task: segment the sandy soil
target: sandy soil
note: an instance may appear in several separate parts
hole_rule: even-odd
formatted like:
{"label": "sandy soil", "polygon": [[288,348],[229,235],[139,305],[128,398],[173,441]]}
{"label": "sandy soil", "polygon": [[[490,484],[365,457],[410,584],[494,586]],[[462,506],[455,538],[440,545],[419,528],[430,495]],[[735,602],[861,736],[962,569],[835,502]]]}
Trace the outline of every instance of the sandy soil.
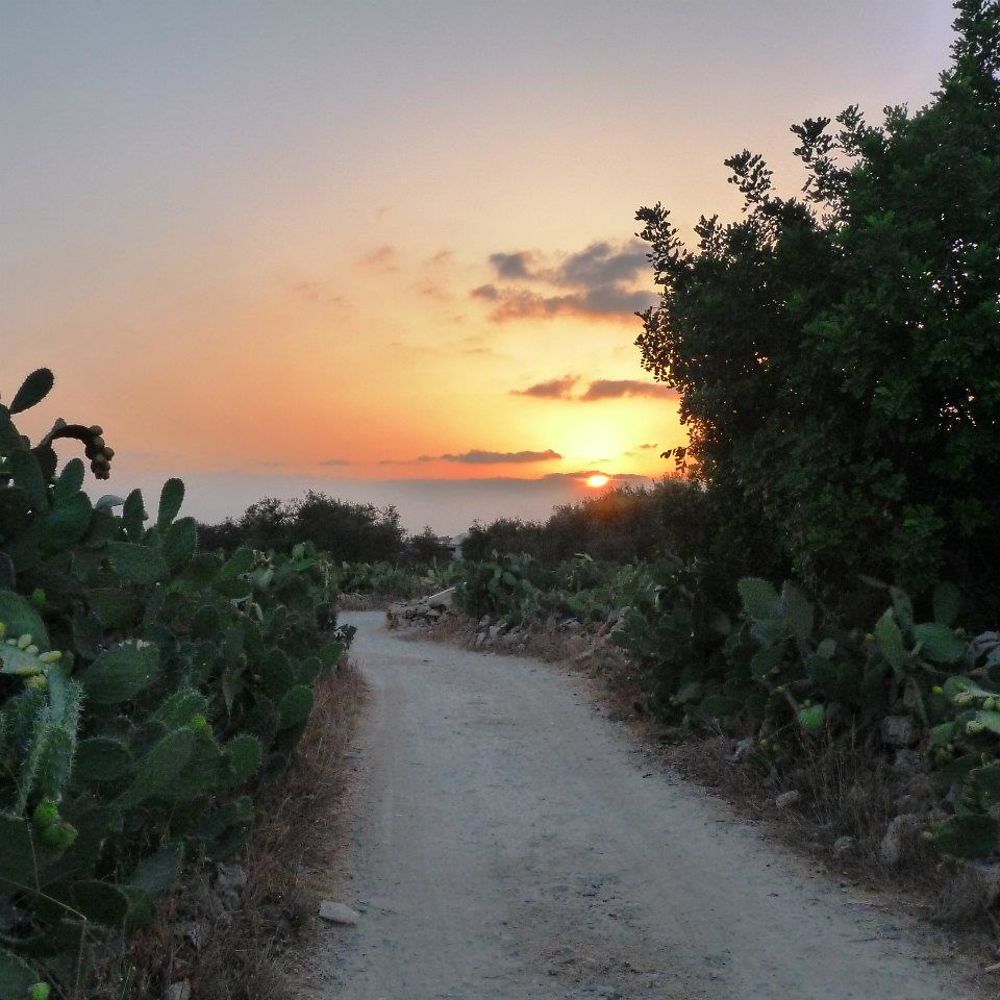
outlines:
{"label": "sandy soil", "polygon": [[934,963],[935,948],[883,905],[850,894],[769,843],[720,804],[661,769],[653,770],[623,728],[605,719],[581,680],[540,661],[478,653],[405,639],[385,630],[381,612],[343,614],[359,629],[353,654],[371,688],[371,703],[359,737],[357,815],[344,882],[344,901],[363,913],[359,927],[328,930],[329,949],[317,959],[323,995],[351,1000],[547,1000],[551,998],[728,998],[929,1000],[973,996],[949,964]]}

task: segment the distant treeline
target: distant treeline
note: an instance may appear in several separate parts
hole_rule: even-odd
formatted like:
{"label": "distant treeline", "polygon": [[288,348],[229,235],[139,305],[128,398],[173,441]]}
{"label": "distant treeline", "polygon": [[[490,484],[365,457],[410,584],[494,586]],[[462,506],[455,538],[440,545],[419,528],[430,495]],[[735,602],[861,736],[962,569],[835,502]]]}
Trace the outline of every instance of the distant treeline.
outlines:
{"label": "distant treeline", "polygon": [[452,548],[428,527],[413,536],[403,529],[397,507],[350,502],[332,497],[320,492],[308,491],[304,497],[286,501],[273,498],[265,498],[253,504],[238,518],[228,518],[216,525],[198,524],[199,546],[204,549],[229,551],[245,546],[264,551],[281,551],[301,542],[310,542],[339,561],[426,564],[452,558]]}
{"label": "distant treeline", "polygon": [[765,530],[738,536],[731,512],[712,491],[692,479],[669,478],[649,487],[624,486],[556,508],[544,523],[504,517],[490,523],[473,525],[460,548],[464,560],[487,561],[498,555],[526,554],[549,565],[564,562],[580,554],[608,563],[646,562],[674,556],[686,563],[701,562],[707,573],[706,584],[724,594],[741,575],[764,573],[779,577],[788,570],[788,562]]}

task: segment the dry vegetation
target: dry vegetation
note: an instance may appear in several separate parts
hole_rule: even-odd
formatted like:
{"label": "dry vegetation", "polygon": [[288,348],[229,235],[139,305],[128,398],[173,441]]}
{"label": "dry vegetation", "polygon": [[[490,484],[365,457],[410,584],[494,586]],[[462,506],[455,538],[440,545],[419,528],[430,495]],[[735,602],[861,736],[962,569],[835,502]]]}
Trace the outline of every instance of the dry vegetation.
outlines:
{"label": "dry vegetation", "polygon": [[366,693],[360,676],[349,661],[317,683],[315,706],[292,767],[261,805],[262,819],[241,855],[212,873],[195,874],[161,906],[154,927],[134,940],[105,975],[106,982],[119,981],[126,968],[134,995],[185,998],[183,983],[190,984],[190,1000],[291,1000],[302,995],[295,983],[294,956],[318,930],[314,916],[320,897],[331,893],[330,874],[337,869],[338,854],[345,840],[348,817],[344,802],[350,777],[344,761]]}
{"label": "dry vegetation", "polygon": [[[916,831],[901,832],[898,860],[888,864],[882,849],[887,827],[927,775],[901,775],[869,747],[854,741],[804,741],[792,769],[780,770],[759,755],[741,754],[738,742],[723,733],[684,733],[644,712],[645,690],[639,673],[617,648],[597,646],[584,634],[538,628],[529,629],[515,652],[586,672],[595,699],[607,710],[610,719],[626,723],[652,757],[724,799],[750,822],[764,824],[770,836],[788,845],[840,885],[878,893],[889,905],[933,924],[956,939],[954,944],[989,967],[1000,958],[1000,932],[994,910],[1000,894],[1000,869],[990,865],[959,864],[942,860]],[[474,648],[478,625],[456,614],[448,614],[430,629],[413,629],[411,634]],[[786,792],[797,792],[796,802],[782,808],[777,804]],[[489,651],[510,652],[491,645]]]}

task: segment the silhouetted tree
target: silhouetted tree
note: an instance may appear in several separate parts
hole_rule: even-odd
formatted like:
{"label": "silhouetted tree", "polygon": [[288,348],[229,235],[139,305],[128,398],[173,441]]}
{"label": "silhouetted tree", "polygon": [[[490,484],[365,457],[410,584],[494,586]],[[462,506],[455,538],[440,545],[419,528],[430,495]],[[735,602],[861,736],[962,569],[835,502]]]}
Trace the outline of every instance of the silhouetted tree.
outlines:
{"label": "silhouetted tree", "polygon": [[699,220],[697,250],[684,248],[662,205],[638,211],[656,280],[663,288],[661,303],[643,315],[644,331],[637,340],[646,369],[682,394],[681,415],[691,440],[676,456],[724,502],[747,545],[763,532],[774,538],[806,581],[829,591],[864,571],[889,577],[919,591],[944,574],[969,587],[983,608],[996,595],[1000,554],[1000,86],[1000,4],[995,0],[961,0],[952,63],[930,105],[913,114],[904,107],[887,108],[882,126],[869,125],[855,106],[836,117],[809,120],[793,128],[808,175],[803,198],[780,199],[772,190],[771,173],[760,156],[744,151],[726,161],[745,200],[744,218],[724,225],[715,216]]}

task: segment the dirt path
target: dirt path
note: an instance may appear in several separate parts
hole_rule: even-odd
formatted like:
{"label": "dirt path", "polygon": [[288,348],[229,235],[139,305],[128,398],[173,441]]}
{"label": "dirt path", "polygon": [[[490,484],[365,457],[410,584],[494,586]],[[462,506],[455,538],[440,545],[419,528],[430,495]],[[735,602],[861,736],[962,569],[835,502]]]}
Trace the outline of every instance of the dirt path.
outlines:
{"label": "dirt path", "polygon": [[598,715],[579,680],[534,660],[486,655],[399,638],[385,629],[379,612],[343,615],[359,629],[354,653],[372,690],[371,706],[362,730],[358,813],[344,895],[364,915],[358,928],[330,930],[332,950],[323,960],[324,996],[354,1000],[547,1000],[551,998],[732,998],[928,1000],[969,996],[945,969],[920,958],[897,917],[853,898],[777,850],[721,806],[672,776],[642,768],[642,756],[621,729]]}

